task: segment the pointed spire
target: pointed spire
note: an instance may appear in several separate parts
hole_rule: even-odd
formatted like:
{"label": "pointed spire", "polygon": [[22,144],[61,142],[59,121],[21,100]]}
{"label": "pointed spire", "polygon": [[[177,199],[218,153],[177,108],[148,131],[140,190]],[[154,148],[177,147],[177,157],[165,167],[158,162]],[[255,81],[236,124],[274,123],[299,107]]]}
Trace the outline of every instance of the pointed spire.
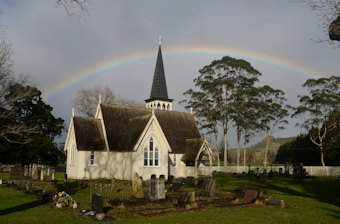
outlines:
{"label": "pointed spire", "polygon": [[150,99],[156,98],[159,99],[168,100],[168,96],[166,82],[164,68],[162,56],[161,45],[161,38],[160,36],[159,43],[159,48],[158,53],[155,70],[152,86],[150,97]]}

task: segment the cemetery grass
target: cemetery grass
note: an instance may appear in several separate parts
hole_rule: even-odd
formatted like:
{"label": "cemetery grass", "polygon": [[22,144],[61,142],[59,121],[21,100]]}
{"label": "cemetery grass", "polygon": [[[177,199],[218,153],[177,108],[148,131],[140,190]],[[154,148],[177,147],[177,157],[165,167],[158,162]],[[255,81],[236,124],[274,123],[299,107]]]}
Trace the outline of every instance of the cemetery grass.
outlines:
{"label": "cemetery grass", "polygon": [[[340,182],[336,180],[338,178],[314,178],[298,181],[292,178],[279,177],[265,178],[260,179],[253,177],[236,177],[226,174],[217,174],[213,176],[216,180],[217,192],[233,190],[238,187],[247,188],[259,188],[264,189],[265,193],[264,197],[275,201],[284,200],[288,208],[280,208],[273,206],[268,207],[254,206],[219,208],[208,208],[183,212],[165,214],[152,217],[143,217],[120,210],[115,209],[108,212],[108,215],[116,218],[115,223],[230,223],[340,223]],[[26,194],[0,185],[0,223],[92,223],[93,221],[72,213],[71,209],[59,209],[53,208],[51,204],[40,205],[34,199],[33,195]],[[89,188],[81,185],[81,181],[70,180],[68,185],[71,195],[79,204],[81,208],[90,208],[89,197]],[[49,181],[45,181],[40,184],[36,183],[37,189],[42,188],[53,188]],[[56,177],[60,183],[60,188],[67,187],[62,181],[63,173],[59,173]],[[0,178],[7,179],[6,174],[0,174]],[[107,180],[99,180],[102,182],[107,182]]]}

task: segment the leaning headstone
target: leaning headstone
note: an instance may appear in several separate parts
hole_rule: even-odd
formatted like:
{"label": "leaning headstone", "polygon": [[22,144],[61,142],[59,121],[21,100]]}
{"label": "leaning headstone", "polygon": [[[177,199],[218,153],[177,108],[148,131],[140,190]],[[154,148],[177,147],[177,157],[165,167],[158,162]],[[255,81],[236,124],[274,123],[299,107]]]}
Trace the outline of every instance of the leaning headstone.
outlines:
{"label": "leaning headstone", "polygon": [[135,173],[132,183],[133,189],[133,193],[136,198],[144,198],[143,190],[142,185],[142,181],[138,174],[136,173]]}
{"label": "leaning headstone", "polygon": [[208,195],[210,197],[216,196],[215,195],[216,189],[216,180],[214,179],[208,179],[208,182],[205,187],[204,190]]}
{"label": "leaning headstone", "polygon": [[195,192],[182,192],[179,199],[177,205],[179,206],[177,207],[188,209],[197,208],[197,205],[195,196]]}
{"label": "leaning headstone", "polygon": [[93,196],[92,194],[92,204],[91,209],[97,213],[103,213],[103,199],[102,195],[98,194],[94,194]]}
{"label": "leaning headstone", "polygon": [[258,197],[259,191],[255,189],[247,189],[247,191],[246,189],[243,197],[242,202],[243,203],[251,203],[255,201]]}
{"label": "leaning headstone", "polygon": [[195,178],[193,176],[189,176],[185,179],[184,184],[185,185],[189,185],[190,186],[194,185],[195,181]]}

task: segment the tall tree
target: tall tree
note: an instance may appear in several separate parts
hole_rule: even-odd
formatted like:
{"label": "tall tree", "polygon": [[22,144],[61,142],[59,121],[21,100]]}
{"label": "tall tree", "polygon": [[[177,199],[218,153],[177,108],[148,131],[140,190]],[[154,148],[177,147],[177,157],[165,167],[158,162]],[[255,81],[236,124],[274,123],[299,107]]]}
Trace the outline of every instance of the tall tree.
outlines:
{"label": "tall tree", "polygon": [[104,103],[117,104],[133,106],[144,106],[141,104],[137,103],[134,101],[125,99],[116,95],[113,90],[106,86],[107,87],[98,86],[96,86],[91,89],[80,89],[76,98],[73,103],[74,106],[76,110],[77,111],[83,114],[88,117],[94,117],[97,107],[99,101],[103,102]]}
{"label": "tall tree", "polygon": [[324,141],[330,131],[336,128],[337,123],[337,119],[330,120],[331,114],[335,112],[340,110],[340,93],[339,89],[340,85],[340,77],[333,76],[329,78],[309,79],[301,86],[307,88],[309,95],[298,96],[301,105],[296,108],[295,112],[292,117],[307,115],[307,117],[299,125],[306,130],[315,129],[315,133],[311,133],[310,139],[313,143],[319,147],[320,151],[320,157],[321,163],[325,168],[324,155]]}
{"label": "tall tree", "polygon": [[263,131],[265,136],[266,142],[264,157],[264,163],[265,168],[267,165],[267,161],[268,151],[270,147],[271,141],[271,137],[276,129],[284,129],[288,122],[285,118],[289,115],[289,111],[290,105],[286,104],[286,100],[284,92],[278,89],[274,89],[267,85],[263,86],[258,89],[259,93],[258,109],[258,121],[262,131]]}
{"label": "tall tree", "polygon": [[14,113],[19,115],[16,120],[10,120],[9,122],[21,123],[27,126],[35,126],[39,131],[39,133],[31,133],[29,137],[30,143],[22,144],[7,143],[6,147],[1,147],[1,150],[8,150],[7,155],[12,158],[12,162],[18,162],[23,164],[34,163],[53,165],[57,165],[58,161],[58,158],[62,157],[62,153],[53,141],[55,136],[61,135],[63,128],[63,119],[53,117],[52,112],[53,108],[42,101],[41,92],[36,87],[28,86],[24,86],[20,84],[15,84],[9,88],[9,93],[5,96],[8,97],[17,93],[17,89],[19,89],[23,92],[30,92],[32,94],[16,102],[11,106]]}
{"label": "tall tree", "polygon": [[[27,90],[23,91],[21,88],[14,89],[15,83],[23,84],[27,84],[27,77],[23,76],[16,80],[13,76],[12,65],[13,67],[12,52],[10,47],[5,41],[1,41],[0,44],[0,138],[3,138],[7,141],[14,143],[26,143],[30,141],[29,136],[33,133],[39,133],[38,129],[35,125],[31,126],[20,122],[20,118],[21,114],[18,114],[13,105],[17,102],[22,100],[32,95],[31,90]],[[19,122],[12,122],[17,121]]]}

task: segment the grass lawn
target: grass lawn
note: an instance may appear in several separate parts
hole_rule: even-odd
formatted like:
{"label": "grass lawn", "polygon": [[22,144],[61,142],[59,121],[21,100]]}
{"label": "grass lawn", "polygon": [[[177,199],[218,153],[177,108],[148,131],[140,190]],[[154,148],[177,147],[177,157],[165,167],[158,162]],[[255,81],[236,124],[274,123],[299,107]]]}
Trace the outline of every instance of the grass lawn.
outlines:
{"label": "grass lawn", "polygon": [[[108,214],[116,219],[115,223],[313,223],[317,224],[326,223],[340,223],[340,182],[335,178],[319,178],[307,179],[302,182],[299,182],[291,178],[282,178],[276,177],[264,179],[260,179],[247,177],[240,177],[236,178],[226,174],[217,174],[213,177],[217,179],[217,191],[230,190],[240,187],[246,188],[248,187],[265,189],[265,197],[271,200],[284,200],[290,208],[266,207],[245,207],[213,208],[161,215],[153,217],[141,217],[136,215],[115,210],[110,210]],[[0,188],[0,223],[94,223],[93,221],[85,218],[77,214],[73,214],[71,210],[67,209],[59,209],[53,208],[51,204],[46,204],[42,205],[34,199],[33,195],[29,195],[6,187],[2,185]],[[90,208],[89,199],[89,189],[83,186],[80,181],[70,181],[68,186],[64,185],[62,181],[56,187],[63,188],[72,190],[71,195],[79,203],[81,208]],[[50,182],[37,183],[35,185],[37,188],[54,189]],[[8,174],[0,174],[0,178],[8,179]],[[56,177],[61,180],[64,175],[61,174]]]}

